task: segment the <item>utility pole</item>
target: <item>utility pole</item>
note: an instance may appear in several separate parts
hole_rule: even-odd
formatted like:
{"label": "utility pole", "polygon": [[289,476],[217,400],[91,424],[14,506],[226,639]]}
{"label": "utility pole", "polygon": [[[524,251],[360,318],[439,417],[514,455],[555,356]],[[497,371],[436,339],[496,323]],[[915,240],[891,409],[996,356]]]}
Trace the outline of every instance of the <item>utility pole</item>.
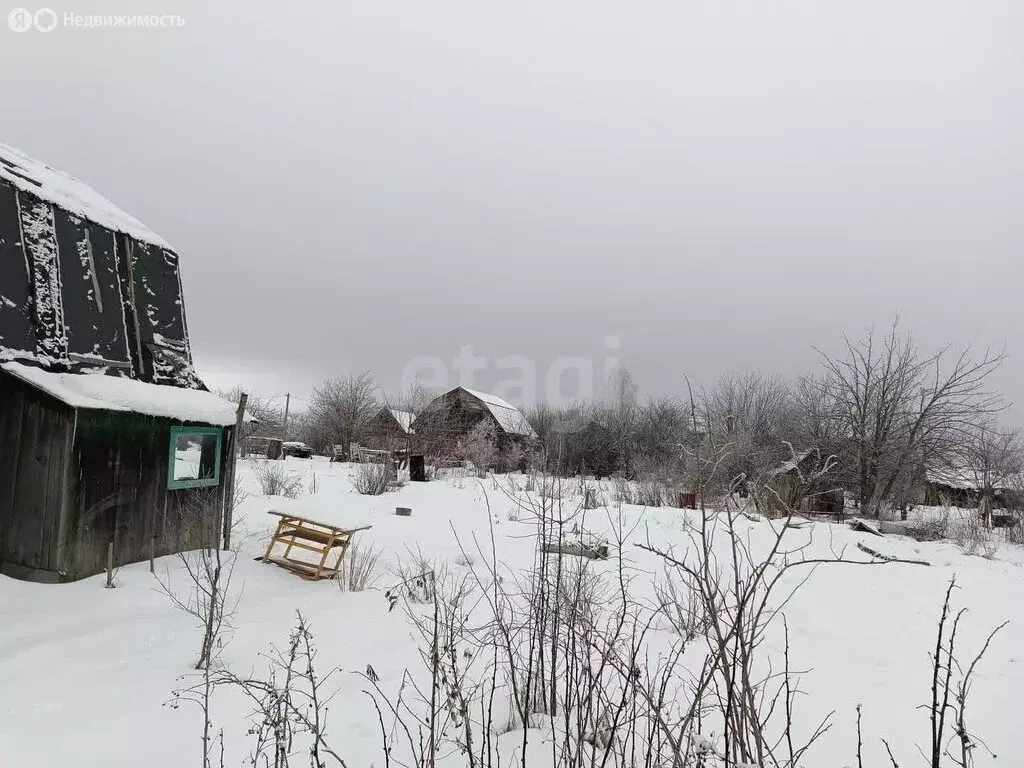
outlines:
{"label": "utility pole", "polygon": [[288,440],[288,423],[290,404],[290,393],[286,393],[286,405],[284,415],[282,433],[282,440]]}

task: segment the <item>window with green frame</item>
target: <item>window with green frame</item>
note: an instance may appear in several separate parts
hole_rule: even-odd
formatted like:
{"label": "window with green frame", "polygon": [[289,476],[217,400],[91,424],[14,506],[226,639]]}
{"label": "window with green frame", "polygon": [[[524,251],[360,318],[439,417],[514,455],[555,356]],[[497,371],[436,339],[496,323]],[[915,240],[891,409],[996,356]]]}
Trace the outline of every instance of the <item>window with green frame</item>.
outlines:
{"label": "window with green frame", "polygon": [[208,427],[176,426],[171,428],[170,437],[168,465],[168,489],[172,490],[211,487],[220,485],[220,475],[222,440],[222,429]]}

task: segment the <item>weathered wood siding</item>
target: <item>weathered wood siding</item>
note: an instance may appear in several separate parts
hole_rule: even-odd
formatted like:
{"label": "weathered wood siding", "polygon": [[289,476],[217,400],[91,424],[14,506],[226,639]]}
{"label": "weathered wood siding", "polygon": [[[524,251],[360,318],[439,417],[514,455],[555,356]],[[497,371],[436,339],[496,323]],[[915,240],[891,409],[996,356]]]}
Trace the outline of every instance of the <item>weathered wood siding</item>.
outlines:
{"label": "weathered wood siding", "polygon": [[74,411],[7,375],[0,373],[0,570],[10,575],[23,576],[27,570],[60,571],[62,508],[65,502],[65,478],[74,422]]}
{"label": "weathered wood siding", "polygon": [[75,505],[70,528],[73,552],[67,576],[75,580],[104,570],[107,544],[113,541],[115,565],[148,560],[151,540],[157,557],[217,544],[229,454],[226,429],[221,457],[220,487],[185,490],[167,490],[170,429],[179,422],[133,414],[99,411],[79,411],[74,454],[78,472],[73,490]]}
{"label": "weathered wood siding", "polygon": [[10,376],[0,372],[0,570],[10,575],[44,581],[75,580],[104,571],[108,543],[113,542],[115,566],[142,561],[149,558],[151,542],[157,557],[218,543],[233,428],[224,429],[219,487],[187,490],[167,490],[170,429],[181,422],[135,414],[92,410],[74,410]]}

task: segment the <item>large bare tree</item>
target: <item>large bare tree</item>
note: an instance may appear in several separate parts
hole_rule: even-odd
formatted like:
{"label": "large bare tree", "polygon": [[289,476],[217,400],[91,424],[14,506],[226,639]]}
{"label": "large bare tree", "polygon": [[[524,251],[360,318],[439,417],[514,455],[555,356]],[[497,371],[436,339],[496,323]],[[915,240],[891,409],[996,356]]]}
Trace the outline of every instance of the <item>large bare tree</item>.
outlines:
{"label": "large bare tree", "polygon": [[882,337],[870,329],[862,340],[855,342],[846,337],[844,353],[835,357],[819,351],[824,370],[820,378],[808,381],[808,385],[818,390],[819,402],[832,424],[838,425],[847,442],[843,457],[849,483],[855,489],[863,511],[876,516],[912,482],[918,468],[950,464],[962,452],[975,425],[1002,409],[1002,399],[988,388],[989,377],[1004,359],[1004,353],[987,350],[977,357],[967,348],[956,352],[949,345],[932,354],[924,354],[896,320]]}
{"label": "large bare tree", "polygon": [[360,439],[368,421],[380,407],[376,397],[376,384],[370,372],[365,370],[357,374],[327,379],[313,390],[305,421],[308,438],[319,449],[331,444],[341,444],[347,449],[350,443]]}
{"label": "large bare tree", "polygon": [[794,439],[794,427],[792,423],[792,397],[788,385],[779,378],[757,372],[736,373],[730,372],[720,377],[711,389],[701,394],[697,407],[697,417],[706,436],[709,448],[721,456],[715,479],[718,485],[731,485],[736,477],[755,478],[791,457],[785,441]]}

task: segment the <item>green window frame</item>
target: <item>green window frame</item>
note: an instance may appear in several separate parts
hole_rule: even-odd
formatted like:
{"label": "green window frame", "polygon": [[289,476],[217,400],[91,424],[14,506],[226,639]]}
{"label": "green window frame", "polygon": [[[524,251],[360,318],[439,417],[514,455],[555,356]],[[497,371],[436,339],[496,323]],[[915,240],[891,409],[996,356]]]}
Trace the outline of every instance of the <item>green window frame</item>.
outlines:
{"label": "green window frame", "polygon": [[[220,485],[220,476],[223,430],[218,428],[211,427],[189,426],[173,426],[170,431],[170,437],[168,451],[168,466],[167,489],[172,490],[178,490],[196,488],[216,487]],[[215,440],[212,477],[176,479],[175,475],[177,456],[178,441],[183,435],[204,437],[213,436]]]}

